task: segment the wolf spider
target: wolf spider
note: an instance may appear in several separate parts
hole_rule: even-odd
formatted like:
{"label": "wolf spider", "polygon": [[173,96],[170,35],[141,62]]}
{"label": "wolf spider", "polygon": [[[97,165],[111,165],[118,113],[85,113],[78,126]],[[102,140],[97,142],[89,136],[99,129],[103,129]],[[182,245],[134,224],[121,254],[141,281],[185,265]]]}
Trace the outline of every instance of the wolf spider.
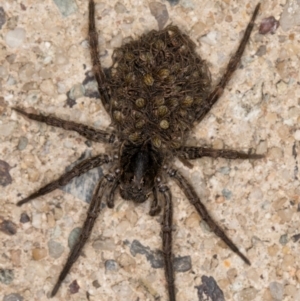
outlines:
{"label": "wolf spider", "polygon": [[95,5],[93,0],[89,0],[89,25],[88,32],[92,64],[103,106],[110,116],[117,131],[109,132],[93,128],[85,125],[51,116],[28,113],[19,107],[14,110],[30,119],[43,122],[49,125],[76,132],[92,141],[110,144],[117,150],[113,155],[101,154],[85,160],[78,164],[55,180],[17,203],[20,206],[65,185],[73,178],[101,165],[111,163],[115,171],[105,175],[96,186],[79,239],[73,247],[50,295],[55,296],[62,282],[79,256],[90,235],[101,208],[101,201],[105,200],[109,208],[114,207],[114,195],[118,187],[121,198],[142,204],[152,195],[150,215],[158,215],[163,206],[162,239],[162,247],[164,258],[164,267],[168,293],[170,301],[176,301],[175,292],[172,245],[173,206],[171,193],[166,183],[166,178],[170,177],[177,183],[189,201],[215,234],[221,238],[246,264],[250,265],[250,261],[238,248],[212,218],[187,179],[170,164],[176,156],[187,165],[192,160],[204,157],[234,159],[258,159],[264,156],[232,150],[227,150],[190,146],[186,145],[186,135],[189,130],[203,119],[222,94],[233,73],[237,69],[254,25],[259,10],[260,2],[256,7],[237,50],[230,60],[224,73],[215,88],[211,89],[210,74],[205,62],[195,52],[195,44],[175,26],[171,25],[160,31],[152,31],[142,36],[138,40],[132,41],[115,50],[113,56],[113,64],[107,73],[103,72],[99,58],[98,37],[95,26]]}

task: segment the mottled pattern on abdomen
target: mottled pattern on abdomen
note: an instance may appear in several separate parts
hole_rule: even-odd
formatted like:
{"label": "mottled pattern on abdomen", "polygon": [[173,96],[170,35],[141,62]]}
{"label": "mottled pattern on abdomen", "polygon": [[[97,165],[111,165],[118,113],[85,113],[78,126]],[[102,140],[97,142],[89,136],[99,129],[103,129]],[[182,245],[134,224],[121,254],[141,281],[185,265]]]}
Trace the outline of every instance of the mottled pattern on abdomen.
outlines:
{"label": "mottled pattern on abdomen", "polygon": [[139,144],[150,140],[155,148],[178,148],[183,144],[184,133],[192,127],[196,114],[205,104],[205,100],[209,93],[211,85],[210,74],[205,62],[195,52],[195,44],[175,26],[170,25],[161,31],[153,31],[140,37],[138,40],[130,42],[115,50],[113,57],[114,62],[112,67],[109,81],[111,98],[111,112],[113,121],[125,139],[129,139],[132,143]]}

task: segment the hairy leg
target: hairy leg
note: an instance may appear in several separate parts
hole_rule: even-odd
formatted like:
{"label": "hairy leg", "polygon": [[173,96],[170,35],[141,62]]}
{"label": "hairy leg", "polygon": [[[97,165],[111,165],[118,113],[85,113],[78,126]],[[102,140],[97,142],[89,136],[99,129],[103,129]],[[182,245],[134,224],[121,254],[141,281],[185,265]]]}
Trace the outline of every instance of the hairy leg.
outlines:
{"label": "hairy leg", "polygon": [[17,203],[18,207],[38,197],[49,193],[58,188],[67,184],[73,178],[85,173],[91,169],[101,166],[103,164],[111,162],[113,160],[109,156],[104,154],[101,154],[94,157],[86,159],[75,166],[69,171],[60,176],[57,180],[51,182],[30,195]]}
{"label": "hairy leg", "polygon": [[251,19],[245,31],[244,35],[236,52],[231,58],[227,66],[227,68],[216,87],[211,93],[205,101],[205,103],[201,109],[197,112],[195,120],[195,124],[199,123],[210,110],[220,97],[223,93],[224,89],[228,83],[232,75],[237,68],[239,64],[244,51],[249,39],[254,26],[254,22],[257,16],[260,7],[260,3],[258,3],[254,11]]}
{"label": "hairy leg", "polygon": [[174,278],[173,256],[172,251],[172,223],[173,213],[172,196],[170,191],[168,187],[165,185],[158,184],[158,191],[163,195],[164,199],[163,219],[162,228],[163,251],[164,257],[164,263],[165,275],[167,282],[169,297],[169,301],[176,301]]}
{"label": "hairy leg", "polygon": [[264,158],[264,155],[257,154],[253,154],[245,153],[233,150],[216,149],[203,147],[191,147],[187,146],[180,149],[180,150],[177,154],[177,156],[184,159],[191,160],[200,158],[205,157],[219,158],[234,159],[259,159]]}
{"label": "hairy leg", "polygon": [[158,198],[157,191],[158,188],[155,186],[152,191],[153,195],[153,200],[152,200],[150,209],[149,214],[150,216],[154,216],[158,214],[161,210],[161,208],[159,204]]}
{"label": "hairy leg", "polygon": [[88,32],[89,38],[90,52],[93,68],[94,75],[98,84],[98,88],[103,106],[108,112],[109,108],[110,98],[108,91],[105,75],[102,69],[101,64],[99,57],[98,36],[95,25],[95,4],[93,0],[89,0],[89,27]]}
{"label": "hairy leg", "polygon": [[51,293],[51,297],[55,296],[62,282],[66,276],[69,272],[72,266],[76,261],[80,255],[81,252],[85,244],[91,233],[92,229],[99,214],[101,209],[100,207],[104,188],[107,180],[103,177],[98,183],[94,192],[93,197],[91,202],[87,213],[87,217],[83,225],[81,233],[77,241],[74,246],[73,246],[66,263],[63,268],[53,289]]}
{"label": "hairy leg", "polygon": [[247,257],[240,252],[238,248],[225,233],[216,223],[209,214],[206,208],[202,203],[191,184],[175,169],[169,169],[168,172],[169,176],[175,180],[186,196],[190,202],[196,209],[199,214],[202,218],[208,225],[214,233],[222,239],[232,251],[236,253],[243,261],[249,265],[251,264]]}
{"label": "hairy leg", "polygon": [[14,110],[30,119],[41,122],[43,122],[49,125],[67,130],[74,131],[78,133],[82,136],[90,140],[95,142],[112,143],[115,141],[115,135],[102,130],[95,129],[91,127],[71,121],[67,121],[53,116],[46,116],[42,114],[36,114],[28,113],[22,109],[16,107],[12,109]]}

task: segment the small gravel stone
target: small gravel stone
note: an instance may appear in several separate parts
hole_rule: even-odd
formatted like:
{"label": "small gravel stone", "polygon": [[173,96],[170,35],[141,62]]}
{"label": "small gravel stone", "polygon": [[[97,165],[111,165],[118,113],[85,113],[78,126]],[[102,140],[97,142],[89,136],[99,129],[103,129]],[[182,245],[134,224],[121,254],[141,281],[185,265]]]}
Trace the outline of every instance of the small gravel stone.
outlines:
{"label": "small gravel stone", "polygon": [[287,0],[280,18],[281,29],[282,27],[283,31],[287,31],[291,29],[295,26],[299,26],[300,24],[300,18],[299,1],[289,0]]}
{"label": "small gravel stone", "polygon": [[81,84],[77,84],[73,86],[70,91],[69,96],[71,99],[75,100],[83,96],[84,96],[85,92],[85,89],[83,85]]}
{"label": "small gravel stone", "polygon": [[6,34],[5,39],[6,42],[9,47],[14,48],[21,46],[26,36],[26,31],[22,28],[17,28],[15,29],[10,31]]}
{"label": "small gravel stone", "polygon": [[11,122],[3,123],[5,124],[0,124],[0,136],[5,137],[11,136],[14,131],[16,126],[16,122],[12,121]]}
{"label": "small gravel stone", "polygon": [[103,250],[114,251],[116,247],[113,239],[107,239],[103,240],[97,239],[99,240],[94,241],[92,245],[94,249],[99,250]]}
{"label": "small gravel stone", "polygon": [[284,289],[282,284],[277,282],[271,282],[269,286],[270,292],[272,296],[276,301],[279,301],[283,300],[283,295]]}
{"label": "small gravel stone", "polygon": [[26,212],[24,212],[21,214],[20,221],[22,223],[26,223],[30,221],[30,217],[28,216]]}
{"label": "small gravel stone", "polygon": [[8,235],[12,235],[16,234],[17,230],[17,225],[11,221],[9,220],[2,220],[2,221],[0,220],[1,221],[0,224],[0,231],[1,231]]}
{"label": "small gravel stone", "polygon": [[76,12],[77,10],[77,6],[75,1],[73,0],[54,0],[54,1],[62,15],[65,17],[66,17]]}
{"label": "small gravel stone", "polygon": [[265,45],[261,45],[258,49],[256,53],[257,56],[261,57],[266,54],[267,50],[267,49]]}
{"label": "small gravel stone", "polygon": [[78,227],[74,228],[70,233],[68,239],[68,246],[71,250],[76,242],[77,242],[81,232],[82,228]]}
{"label": "small gravel stone", "polygon": [[50,96],[54,95],[56,92],[56,88],[53,83],[51,79],[47,79],[43,81],[40,86],[41,91],[46,94]]}
{"label": "small gravel stone", "polygon": [[0,78],[5,79],[7,78],[9,73],[8,72],[6,67],[4,66],[0,66]]}
{"label": "small gravel stone", "polygon": [[20,266],[21,258],[21,250],[19,249],[15,250],[11,250],[10,252],[11,258],[11,262],[12,262],[14,266]]}
{"label": "small gravel stone", "polygon": [[97,288],[101,287],[101,286],[98,280],[94,280],[92,283],[95,288]]}
{"label": "small gravel stone", "polygon": [[118,269],[118,265],[116,261],[114,260],[107,260],[105,263],[105,267],[106,271],[117,271]]}
{"label": "small gravel stone", "polygon": [[19,140],[18,146],[18,150],[22,151],[23,150],[25,149],[28,143],[28,139],[26,137],[22,136],[21,136]]}
{"label": "small gravel stone", "polygon": [[174,260],[174,267],[175,271],[180,272],[186,272],[192,268],[191,259],[191,257],[189,256],[185,256],[183,257],[176,257]]}
{"label": "small gravel stone", "polygon": [[258,293],[258,289],[257,291],[256,289],[252,287],[250,287],[243,289],[239,294],[239,299],[245,301],[250,301],[255,299]]}
{"label": "small gravel stone", "polygon": [[63,247],[60,243],[53,240],[50,240],[48,243],[49,255],[53,258],[57,259],[58,258],[63,254],[64,250],[64,245]]}
{"label": "small gravel stone", "polygon": [[13,281],[14,277],[14,271],[10,269],[0,269],[0,282],[5,284],[7,285],[11,283]]}
{"label": "small gravel stone", "polygon": [[126,13],[126,8],[122,3],[118,2],[117,2],[114,7],[115,11],[119,14],[121,14]]}
{"label": "small gravel stone", "polygon": [[77,280],[75,280],[69,285],[70,293],[70,294],[74,294],[78,292],[80,288],[80,287],[77,282]]}
{"label": "small gravel stone", "polygon": [[42,259],[46,257],[47,255],[47,250],[43,248],[36,248],[32,250],[32,258],[37,261]]}
{"label": "small gravel stone", "polygon": [[6,20],[5,12],[3,8],[4,7],[0,7],[0,31],[1,29],[4,24],[5,24]]}
{"label": "small gravel stone", "polygon": [[232,196],[232,192],[229,190],[225,188],[222,190],[222,195],[226,198],[224,199],[230,200]]}
{"label": "small gravel stone", "polygon": [[286,234],[283,235],[282,234],[279,240],[280,244],[282,245],[286,245],[288,241],[288,235]]}
{"label": "small gravel stone", "polygon": [[122,46],[123,38],[122,34],[120,33],[119,33],[113,37],[110,42],[110,46],[113,48],[117,48]]}
{"label": "small gravel stone", "polygon": [[160,30],[162,30],[164,27],[169,18],[168,11],[165,5],[161,3],[157,2],[150,2],[149,5],[150,11],[157,21],[159,29]]}
{"label": "small gravel stone", "polygon": [[278,21],[272,16],[271,16],[267,18],[264,18],[261,22],[259,29],[259,33],[262,34],[266,34],[268,33],[275,34],[276,30],[279,26],[279,21]]}
{"label": "small gravel stone", "polygon": [[13,294],[6,295],[3,297],[3,301],[22,301],[25,299],[22,296],[17,293],[11,293]]}

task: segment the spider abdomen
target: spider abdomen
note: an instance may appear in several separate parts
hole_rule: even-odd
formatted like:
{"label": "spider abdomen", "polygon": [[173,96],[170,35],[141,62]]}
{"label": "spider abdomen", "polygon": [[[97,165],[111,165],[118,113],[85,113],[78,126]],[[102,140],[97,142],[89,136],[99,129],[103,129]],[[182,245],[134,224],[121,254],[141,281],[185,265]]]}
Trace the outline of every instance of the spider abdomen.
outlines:
{"label": "spider abdomen", "polygon": [[160,31],[152,31],[142,36],[137,40],[130,42],[115,50],[113,60],[109,82],[111,94],[111,112],[113,121],[121,133],[121,139],[129,140],[136,145],[149,140],[155,148],[179,148],[183,142],[183,134],[192,127],[196,114],[203,105],[211,86],[210,74],[205,63],[196,53],[194,43],[175,26],[171,25]]}

